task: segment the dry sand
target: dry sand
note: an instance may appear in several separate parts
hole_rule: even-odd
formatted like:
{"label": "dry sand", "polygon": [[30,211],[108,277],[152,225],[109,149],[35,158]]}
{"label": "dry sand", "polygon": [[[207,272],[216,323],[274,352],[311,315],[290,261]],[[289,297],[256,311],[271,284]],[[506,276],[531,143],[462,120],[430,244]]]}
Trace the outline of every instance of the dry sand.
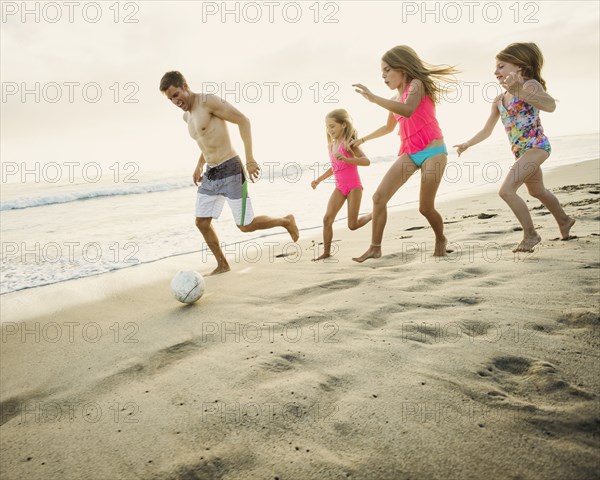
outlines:
{"label": "dry sand", "polygon": [[340,222],[333,227],[339,250],[334,261],[313,263],[315,241],[300,239],[299,254],[276,258],[276,254],[295,251],[283,237],[265,237],[259,262],[255,246],[240,247],[231,257],[233,272],[206,279],[207,291],[198,303],[185,307],[169,297],[169,280],[179,268],[210,272],[215,262],[202,264],[199,253],[100,276],[4,295],[1,364],[2,425],[0,429],[1,479],[570,479],[598,479],[600,465],[599,350],[600,217],[598,160],[561,168],[546,175],[546,182],[576,221],[571,241],[558,241],[558,227],[536,199],[528,197],[534,220],[544,241],[534,253],[515,256],[510,250],[521,238],[514,215],[495,193],[439,204],[453,252],[443,261],[433,259],[433,232],[415,209],[390,213],[381,259],[358,265],[350,260],[369,245],[370,227],[352,233]]}

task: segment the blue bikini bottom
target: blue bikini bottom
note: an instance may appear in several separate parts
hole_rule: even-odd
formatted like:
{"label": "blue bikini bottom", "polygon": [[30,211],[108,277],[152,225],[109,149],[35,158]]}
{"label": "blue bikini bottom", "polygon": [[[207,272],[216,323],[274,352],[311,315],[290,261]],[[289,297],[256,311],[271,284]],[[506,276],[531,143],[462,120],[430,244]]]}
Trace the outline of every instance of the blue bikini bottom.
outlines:
{"label": "blue bikini bottom", "polygon": [[445,145],[440,146],[428,148],[412,154],[408,154],[410,158],[415,164],[418,168],[427,160],[433,156],[443,153],[447,155],[448,154],[447,149]]}

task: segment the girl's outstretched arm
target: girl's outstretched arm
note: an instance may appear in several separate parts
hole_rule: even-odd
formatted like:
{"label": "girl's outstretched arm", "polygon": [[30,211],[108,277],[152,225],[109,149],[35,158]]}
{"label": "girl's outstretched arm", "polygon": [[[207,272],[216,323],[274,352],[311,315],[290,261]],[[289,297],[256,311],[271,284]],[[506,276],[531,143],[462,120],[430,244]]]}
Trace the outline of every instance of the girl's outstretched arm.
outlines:
{"label": "girl's outstretched arm", "polygon": [[452,146],[457,149],[458,156],[460,157],[461,154],[470,147],[475,145],[481,142],[486,139],[491,135],[496,124],[500,116],[498,108],[497,103],[501,98],[501,95],[494,100],[492,104],[491,111],[490,115],[485,125],[481,131],[480,131],[468,141],[460,144]]}
{"label": "girl's outstretched arm", "polygon": [[410,84],[409,91],[405,102],[383,98],[373,94],[368,88],[360,84],[354,84],[355,90],[368,100],[386,109],[392,113],[395,113],[404,117],[410,117],[420,103],[422,98],[425,94],[423,83],[417,79],[413,79]]}
{"label": "girl's outstretched arm", "polygon": [[368,140],[370,140],[381,137],[394,131],[394,129],[397,123],[391,111],[388,116],[386,125],[379,128],[369,134],[362,137],[358,139],[353,141],[349,144],[349,148],[355,149],[353,148],[364,143]]}
{"label": "girl's outstretched arm", "polygon": [[314,190],[318,185],[318,184],[325,180],[333,175],[333,170],[331,167],[319,177],[315,180],[311,182],[311,186]]}
{"label": "girl's outstretched arm", "polygon": [[522,78],[516,77],[514,83],[509,84],[515,76],[509,77],[505,83],[505,86],[510,93],[516,97],[526,102],[536,108],[543,111],[552,112],[556,109],[556,103],[553,97],[550,96],[539,82],[533,79],[523,82]]}

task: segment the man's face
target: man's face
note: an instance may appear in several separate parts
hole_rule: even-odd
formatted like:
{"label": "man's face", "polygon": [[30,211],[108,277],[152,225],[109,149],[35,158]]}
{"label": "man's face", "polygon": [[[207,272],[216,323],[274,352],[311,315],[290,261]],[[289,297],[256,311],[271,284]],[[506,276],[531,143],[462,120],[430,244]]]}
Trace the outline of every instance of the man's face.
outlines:
{"label": "man's face", "polygon": [[165,94],[172,103],[180,108],[185,111],[189,111],[191,108],[192,98],[191,93],[189,89],[185,83],[182,88],[171,85],[165,92]]}

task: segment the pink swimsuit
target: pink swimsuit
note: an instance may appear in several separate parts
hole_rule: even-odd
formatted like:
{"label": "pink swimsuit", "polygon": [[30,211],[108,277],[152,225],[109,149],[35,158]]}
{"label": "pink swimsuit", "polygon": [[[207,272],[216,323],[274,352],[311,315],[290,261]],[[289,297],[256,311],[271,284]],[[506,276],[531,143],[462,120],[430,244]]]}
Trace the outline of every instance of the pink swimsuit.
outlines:
{"label": "pink swimsuit", "polygon": [[[393,113],[394,117],[399,124],[399,133],[401,140],[401,146],[398,155],[402,155],[403,153],[412,154],[416,153],[426,148],[429,143],[434,140],[444,138],[435,115],[435,107],[433,102],[429,96],[423,96],[420,103],[409,118]],[[410,83],[405,90],[400,100],[401,102],[405,102],[408,96]]]}
{"label": "pink swimsuit", "polygon": [[[335,177],[336,187],[345,197],[349,194],[349,192],[355,188],[363,188],[359,177],[357,165],[350,164],[336,159],[330,147],[329,149],[329,153],[333,172]],[[353,156],[345,150],[341,143],[338,152],[347,158],[351,158]]]}

